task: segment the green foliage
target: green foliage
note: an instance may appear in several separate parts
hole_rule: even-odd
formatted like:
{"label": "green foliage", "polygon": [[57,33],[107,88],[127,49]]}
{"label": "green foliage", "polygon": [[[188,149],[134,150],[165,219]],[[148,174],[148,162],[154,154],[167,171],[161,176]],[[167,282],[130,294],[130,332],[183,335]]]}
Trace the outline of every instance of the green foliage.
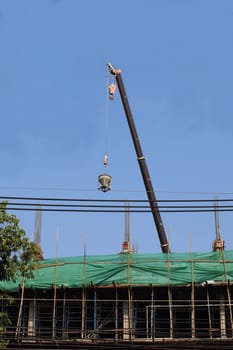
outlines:
{"label": "green foliage", "polygon": [[1,331],[0,334],[0,349],[7,349],[9,341],[5,339],[1,336]]}
{"label": "green foliage", "polygon": [[[8,345],[9,341],[4,338],[7,327],[11,325],[11,321],[9,318],[7,313],[2,311],[0,311],[0,349],[6,349]],[[5,294],[1,294],[3,295],[0,295],[0,300],[3,307],[3,305],[6,306],[11,304],[15,301],[14,300],[12,297]]]}
{"label": "green foliage", "polygon": [[[37,268],[41,259],[41,250],[39,246],[33,242],[30,242],[26,236],[25,232],[19,225],[19,221],[15,215],[7,213],[7,202],[2,202],[0,205],[0,281],[9,280],[15,281],[20,275],[24,282],[27,278],[32,278],[34,270]],[[0,312],[0,349],[6,349],[8,345],[8,341],[4,337],[7,327],[11,325],[11,321],[3,308]],[[2,295],[0,293],[0,299],[3,305],[7,306],[13,302],[13,300],[10,296]]]}
{"label": "green foliage", "polygon": [[16,280],[20,274],[24,280],[25,279],[33,277],[33,272],[38,266],[39,261],[41,258],[41,251],[39,246],[33,242],[30,242],[26,236],[25,232],[19,225],[19,221],[16,216],[11,214],[7,213],[7,202],[2,202],[0,205],[0,280]]}
{"label": "green foliage", "polygon": [[6,349],[8,345],[9,341],[4,338],[4,336],[7,326],[11,325],[11,322],[7,314],[8,313],[0,312],[0,349]]}

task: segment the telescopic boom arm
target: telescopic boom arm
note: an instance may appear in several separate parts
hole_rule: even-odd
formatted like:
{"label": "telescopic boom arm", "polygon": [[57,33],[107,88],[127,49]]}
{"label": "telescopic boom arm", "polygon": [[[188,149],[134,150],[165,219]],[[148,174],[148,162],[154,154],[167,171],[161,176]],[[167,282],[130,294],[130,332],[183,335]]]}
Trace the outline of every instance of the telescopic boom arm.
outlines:
{"label": "telescopic boom arm", "polygon": [[137,157],[138,163],[140,168],[144,183],[150,205],[155,224],[158,234],[162,251],[164,253],[169,253],[169,247],[165,231],[163,225],[157,202],[146,163],[146,161],[142,151],[139,139],[137,133],[133,118],[128,101],[126,93],[121,75],[121,70],[113,68],[110,62],[108,68],[111,74],[115,76],[119,90],[122,102],[129,127],[133,141]]}

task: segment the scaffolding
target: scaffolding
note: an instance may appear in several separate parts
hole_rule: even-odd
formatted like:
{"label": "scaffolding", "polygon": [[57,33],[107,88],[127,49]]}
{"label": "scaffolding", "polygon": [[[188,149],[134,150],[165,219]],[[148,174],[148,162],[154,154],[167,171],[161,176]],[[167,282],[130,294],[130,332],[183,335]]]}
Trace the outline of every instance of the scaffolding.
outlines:
{"label": "scaffolding", "polygon": [[32,290],[25,292],[21,309],[20,306],[23,298],[15,296],[15,304],[7,307],[7,311],[12,323],[6,330],[7,338],[20,341],[32,340],[39,341],[45,340],[49,341],[68,340],[90,340],[107,339],[117,343],[119,340],[129,342],[143,340],[147,342],[162,339],[197,339],[201,338],[218,339],[232,338],[232,327],[231,312],[232,302],[228,297],[228,287],[232,297],[232,286],[226,285],[215,286],[211,285],[194,287],[194,294],[191,286],[181,287],[161,287],[152,285],[147,287],[122,287],[103,288],[99,287],[87,288],[84,293],[80,290],[62,288],[55,293],[54,289],[43,291]]}
{"label": "scaffolding", "polygon": [[[7,311],[12,323],[4,330],[4,334],[11,342],[28,344],[34,343],[56,343],[68,344],[72,341],[78,344],[87,344],[105,343],[118,345],[123,344],[155,344],[167,342],[180,342],[187,343],[201,341],[230,343],[232,347],[233,332],[232,322],[233,264],[233,251],[228,252],[214,252],[207,255],[203,254],[196,254],[183,255],[164,254],[157,256],[139,256],[132,254],[120,254],[116,257],[87,257],[81,262],[78,270],[81,275],[76,276],[79,284],[75,285],[71,271],[77,264],[77,259],[47,261],[43,262],[38,274],[34,279],[21,284],[14,285],[9,282],[1,282],[1,288],[10,291],[15,300],[14,304],[8,306],[2,302],[2,308]],[[70,266],[70,285],[63,283],[59,278],[59,269],[65,265]],[[44,286],[39,284],[39,279],[46,276],[50,276],[51,268],[54,273],[49,288],[44,280]],[[167,274],[167,283],[154,283],[164,278],[162,270],[166,268]],[[103,275],[105,265],[109,266]],[[187,281],[185,273],[190,274]],[[142,265],[147,272],[146,277]],[[143,275],[143,282],[139,283]],[[67,281],[64,275],[63,282]],[[216,276],[211,275],[211,270]],[[177,278],[182,275],[182,280]]]}

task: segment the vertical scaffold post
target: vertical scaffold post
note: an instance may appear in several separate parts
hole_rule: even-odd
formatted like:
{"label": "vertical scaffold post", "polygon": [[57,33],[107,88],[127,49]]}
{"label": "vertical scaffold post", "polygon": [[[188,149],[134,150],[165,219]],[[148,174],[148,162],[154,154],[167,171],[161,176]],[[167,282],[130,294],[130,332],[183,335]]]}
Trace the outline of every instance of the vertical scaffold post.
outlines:
{"label": "vertical scaffold post", "polygon": [[169,322],[170,326],[169,333],[170,338],[173,338],[173,302],[172,297],[171,280],[171,265],[170,256],[170,252],[168,252],[167,257],[168,276],[168,294],[168,298],[169,316]]}
{"label": "vertical scaffold post", "polygon": [[96,286],[93,286],[94,300],[94,321],[93,319],[94,323],[93,325],[94,331],[94,337],[96,337],[97,333],[96,335],[97,329],[97,297]]}
{"label": "vertical scaffold post", "polygon": [[52,339],[54,340],[56,337],[56,312],[57,296],[57,291],[56,282],[55,282],[53,287],[54,291],[53,305],[53,309],[52,324]]}
{"label": "vertical scaffold post", "polygon": [[196,334],[196,330],[195,323],[196,325],[195,316],[195,287],[194,270],[194,264],[192,252],[192,236],[190,233],[190,254],[191,272],[191,281],[192,279],[191,287],[191,334],[192,338],[195,338]]}
{"label": "vertical scaffold post", "polygon": [[115,289],[115,341],[117,344],[118,340],[118,306],[119,308],[118,301],[118,291],[117,286],[113,280],[113,284]]}
{"label": "vertical scaffold post", "polygon": [[151,289],[151,316],[150,314],[151,319],[151,323],[150,327],[151,329],[150,331],[152,340],[154,341],[155,335],[155,327],[154,322],[155,324],[154,317],[154,313],[155,315],[154,308],[154,288],[152,284]]}
{"label": "vertical scaffold post", "polygon": [[223,265],[224,270],[225,282],[227,290],[227,296],[228,300],[229,312],[231,328],[231,334],[233,334],[233,324],[232,307],[232,302],[230,289],[229,284],[227,268],[226,261],[224,253],[224,249],[223,248],[221,249]]}
{"label": "vertical scaffold post", "polygon": [[86,311],[85,313],[86,309],[86,287],[83,283],[82,294],[82,311],[81,328],[81,339],[84,339],[85,337],[85,327]]}
{"label": "vertical scaffold post", "polygon": [[63,298],[62,315],[63,313],[62,320],[62,339],[66,339],[68,337],[67,326],[67,317],[66,300],[66,289],[63,285]]}

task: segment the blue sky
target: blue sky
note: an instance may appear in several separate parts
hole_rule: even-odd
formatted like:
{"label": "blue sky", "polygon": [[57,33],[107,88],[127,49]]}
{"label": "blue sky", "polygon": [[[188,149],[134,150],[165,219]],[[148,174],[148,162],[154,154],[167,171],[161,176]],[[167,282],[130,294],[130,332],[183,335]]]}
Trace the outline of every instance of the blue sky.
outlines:
{"label": "blue sky", "polygon": [[[233,198],[232,182],[233,174],[232,156],[233,144],[233,87],[233,2],[226,0],[120,0],[114,1],[66,0],[0,0],[0,108],[1,128],[0,149],[1,175],[0,188],[2,196],[108,199],[146,199],[143,184],[119,95],[112,101],[108,102],[106,97],[107,75],[106,64],[110,61],[116,68],[120,68],[136,125],[155,191],[158,199],[194,199]],[[42,213],[42,247],[46,258],[55,256],[57,240],[59,256],[83,255],[84,236],[87,236],[87,254],[112,254],[120,251],[124,235],[124,214]],[[191,250],[196,251],[210,251],[215,234],[214,213],[168,213],[162,215],[164,226],[170,238],[172,251],[190,251],[190,237],[192,237]],[[131,239],[141,253],[161,251],[151,214],[132,214],[130,218]],[[98,190],[98,175],[102,173],[106,136],[109,161],[107,171],[113,178],[112,191],[104,194]],[[232,249],[232,212],[220,213],[221,231],[228,249]],[[28,236],[32,237],[35,219],[33,212],[16,212]],[[106,131],[106,118],[109,126]]]}

